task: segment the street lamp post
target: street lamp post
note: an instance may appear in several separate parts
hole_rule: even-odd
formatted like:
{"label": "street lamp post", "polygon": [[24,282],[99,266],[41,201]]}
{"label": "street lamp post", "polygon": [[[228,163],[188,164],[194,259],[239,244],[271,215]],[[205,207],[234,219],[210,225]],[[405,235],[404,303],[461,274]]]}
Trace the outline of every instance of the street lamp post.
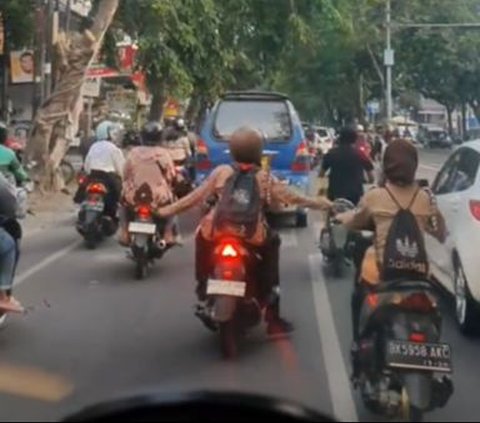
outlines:
{"label": "street lamp post", "polygon": [[392,68],[394,64],[394,53],[391,47],[391,0],[387,0],[386,5],[386,48],[384,54],[384,64],[386,68],[386,114],[387,122],[390,122],[392,118]]}

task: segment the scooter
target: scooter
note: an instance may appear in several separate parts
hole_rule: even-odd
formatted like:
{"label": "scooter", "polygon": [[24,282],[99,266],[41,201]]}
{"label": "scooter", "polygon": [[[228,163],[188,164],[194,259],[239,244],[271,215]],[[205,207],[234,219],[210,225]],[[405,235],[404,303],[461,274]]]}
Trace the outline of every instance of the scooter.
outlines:
{"label": "scooter", "polygon": [[155,216],[149,204],[140,204],[134,208],[134,210],[129,211],[130,216],[128,230],[130,237],[130,243],[131,257],[135,264],[135,279],[142,280],[147,276],[148,270],[156,259],[161,259],[167,250],[168,246],[164,238],[166,221]]}
{"label": "scooter", "polygon": [[372,412],[388,418],[417,422],[422,420],[425,413],[445,406],[453,392],[453,384],[449,376],[452,371],[452,347],[441,341],[441,332],[442,318],[437,306],[436,292],[431,282],[424,280],[396,280],[369,287],[364,298],[359,319],[359,339],[352,349],[352,359],[354,371],[354,385],[359,391],[366,407]]}
{"label": "scooter", "polygon": [[341,223],[335,220],[335,215],[354,209],[355,207],[350,201],[343,199],[336,199],[334,203],[332,210],[328,212],[325,226],[320,233],[320,250],[328,266],[331,267],[334,277],[339,278],[343,276],[347,258],[350,257],[351,246],[348,242],[349,238],[349,232]]}
{"label": "scooter", "polygon": [[251,253],[241,240],[233,238],[226,238],[219,241],[216,245],[213,252],[214,267],[207,284],[207,299],[205,308],[197,310],[197,315],[208,328],[218,332],[220,340],[220,347],[223,357],[228,359],[233,358],[237,355],[239,338],[247,330],[260,324],[262,316],[267,304],[260,291],[260,286],[255,269],[257,269],[261,258]]}
{"label": "scooter", "polygon": [[88,249],[95,249],[100,242],[106,237],[113,236],[118,228],[118,222],[105,215],[105,199],[108,194],[107,187],[100,181],[85,181],[86,186],[85,191],[85,198],[81,205],[76,226],[78,232],[84,237],[86,245]]}

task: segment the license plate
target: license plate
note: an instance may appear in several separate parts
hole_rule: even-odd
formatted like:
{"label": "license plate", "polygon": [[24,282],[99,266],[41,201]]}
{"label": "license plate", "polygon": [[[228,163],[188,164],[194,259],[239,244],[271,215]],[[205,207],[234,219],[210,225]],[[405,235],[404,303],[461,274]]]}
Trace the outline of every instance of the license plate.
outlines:
{"label": "license plate", "polygon": [[387,342],[386,363],[389,367],[396,368],[422,370],[448,373],[452,372],[452,356],[451,347],[447,344],[442,344],[416,343],[404,341],[391,340]]}
{"label": "license plate", "polygon": [[85,208],[86,210],[93,211],[102,212],[104,209],[104,203],[102,202],[87,202]]}
{"label": "license plate", "polygon": [[143,234],[154,235],[156,231],[156,225],[152,223],[134,222],[130,222],[129,225],[128,231],[131,233]]}
{"label": "license plate", "polygon": [[207,291],[207,295],[223,295],[239,297],[244,297],[246,293],[246,288],[247,284],[245,282],[224,280],[218,280],[210,279],[208,282]]}

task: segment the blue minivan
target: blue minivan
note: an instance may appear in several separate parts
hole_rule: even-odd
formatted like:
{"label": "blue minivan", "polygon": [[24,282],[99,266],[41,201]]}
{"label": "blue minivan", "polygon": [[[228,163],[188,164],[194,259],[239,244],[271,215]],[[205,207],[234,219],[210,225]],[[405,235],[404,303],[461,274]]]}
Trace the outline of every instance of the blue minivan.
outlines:
{"label": "blue minivan", "polygon": [[[265,138],[264,155],[269,157],[269,165],[274,175],[294,189],[306,195],[309,190],[310,157],[302,126],[294,107],[286,95],[271,92],[249,91],[228,92],[219,99],[204,121],[197,146],[197,155],[196,166],[198,183],[204,180],[216,166],[223,164],[227,164],[231,162],[228,145],[229,136],[238,128],[245,125],[255,128],[264,134]],[[306,210],[285,203],[280,210],[270,211],[274,213],[289,214],[295,215],[297,227],[307,227],[307,215]]]}

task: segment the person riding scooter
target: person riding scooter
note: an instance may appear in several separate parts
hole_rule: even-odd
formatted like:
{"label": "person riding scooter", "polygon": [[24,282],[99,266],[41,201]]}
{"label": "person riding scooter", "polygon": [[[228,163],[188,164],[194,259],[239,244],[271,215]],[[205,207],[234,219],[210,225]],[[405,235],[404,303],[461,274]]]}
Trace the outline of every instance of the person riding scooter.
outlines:
{"label": "person riding scooter", "polygon": [[2,122],[0,122],[0,171],[12,185],[19,185],[30,180],[27,173],[18,159],[15,152],[10,148],[6,146],[8,138],[8,131],[6,125]]}
{"label": "person riding scooter", "polygon": [[18,262],[19,254],[19,243],[22,233],[21,228],[17,220],[17,211],[18,207],[15,189],[4,176],[0,172],[0,325],[5,319],[4,312],[22,312],[23,308],[19,302],[12,296],[12,292],[15,270]]}
{"label": "person riding scooter", "polygon": [[[244,126],[233,133],[229,143],[233,164],[219,166],[211,174],[204,183],[187,196],[171,205],[159,209],[158,213],[163,216],[172,216],[185,211],[200,204],[215,194],[219,201],[202,220],[197,231],[196,244],[196,266],[197,292],[198,298],[202,303],[206,298],[206,285],[213,265],[212,260],[215,239],[227,233],[216,224],[220,219],[217,212],[220,204],[228,203],[229,199],[222,201],[233,178],[240,172],[253,174],[258,188],[260,203],[258,209],[260,213],[256,216],[255,225],[252,236],[245,236],[245,231],[232,228],[228,231],[230,235],[243,239],[262,259],[260,279],[267,285],[263,288],[273,300],[268,304],[266,317],[268,334],[272,335],[292,332],[293,326],[287,321],[280,318],[279,275],[279,257],[280,237],[267,224],[263,211],[265,207],[281,204],[291,204],[318,209],[327,209],[332,204],[325,198],[316,199],[302,196],[291,190],[268,172],[261,170],[261,164],[263,145],[263,137],[257,130]],[[249,192],[237,192],[235,202],[251,196]]]}
{"label": "person riding scooter", "polygon": [[[373,245],[356,254],[359,267],[357,274],[352,302],[352,314],[355,340],[358,340],[358,320],[361,306],[369,287],[404,275],[408,275],[418,279],[428,279],[429,275],[427,256],[423,238],[425,231],[444,243],[447,233],[444,218],[433,202],[430,194],[418,186],[414,179],[418,165],[418,152],[410,142],[403,140],[396,140],[391,142],[385,150],[383,168],[386,181],[385,186],[369,190],[361,200],[357,211],[337,215],[336,219],[342,222],[351,230],[374,230],[374,240]],[[416,260],[417,266],[404,266],[402,261],[395,257],[400,253],[405,253],[410,260]],[[400,231],[410,234],[410,237],[402,236],[398,239],[391,238]],[[402,222],[398,219],[402,213]]]}
{"label": "person riding scooter", "polygon": [[107,120],[99,124],[96,130],[96,140],[92,145],[85,159],[84,168],[89,180],[93,180],[101,182],[105,184],[107,188],[107,195],[105,203],[105,215],[116,221],[117,219],[117,211],[121,193],[121,189],[125,160],[122,150],[115,144],[117,135],[117,125],[113,122]]}
{"label": "person riding scooter", "polygon": [[[175,165],[168,150],[163,147],[162,128],[158,122],[147,122],[141,132],[142,146],[133,147],[128,155],[125,167],[122,195],[121,232],[120,243],[129,246],[128,221],[128,211],[137,205],[139,196],[143,193],[147,196],[148,203],[154,210],[173,202],[175,198],[172,187],[176,177]],[[170,221],[165,229],[164,240],[169,246],[176,244],[179,236],[175,223]]]}

